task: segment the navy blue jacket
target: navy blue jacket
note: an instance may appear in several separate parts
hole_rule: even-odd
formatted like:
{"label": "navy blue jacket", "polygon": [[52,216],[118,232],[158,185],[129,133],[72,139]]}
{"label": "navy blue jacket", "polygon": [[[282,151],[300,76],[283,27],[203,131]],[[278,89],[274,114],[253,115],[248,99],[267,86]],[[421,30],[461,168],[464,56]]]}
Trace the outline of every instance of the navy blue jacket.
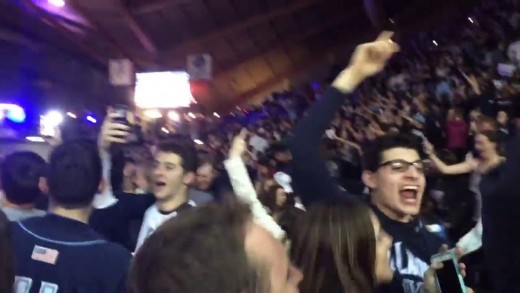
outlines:
{"label": "navy blue jacket", "polygon": [[60,293],[99,293],[126,292],[126,278],[131,258],[130,252],[117,244],[111,243],[105,240],[87,225],[81,222],[69,219],[54,214],[50,214],[40,218],[33,218],[12,224],[16,266],[15,292],[39,293],[37,292]]}

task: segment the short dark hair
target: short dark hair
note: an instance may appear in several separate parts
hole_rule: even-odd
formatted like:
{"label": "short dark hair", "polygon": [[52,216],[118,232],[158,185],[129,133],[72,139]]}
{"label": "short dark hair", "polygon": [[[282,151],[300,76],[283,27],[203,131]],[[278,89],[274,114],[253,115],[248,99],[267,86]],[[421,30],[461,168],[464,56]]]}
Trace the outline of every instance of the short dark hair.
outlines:
{"label": "short dark hair", "polygon": [[254,261],[250,260],[245,249],[245,238],[247,226],[250,222],[251,216],[249,209],[243,205],[221,206],[211,204],[187,212],[166,222],[146,240],[135,256],[130,270],[128,287],[130,293],[147,293],[151,292],[174,293],[194,293],[221,292],[240,293],[267,292],[261,289],[264,285],[260,278]]}
{"label": "short dark hair", "polygon": [[56,203],[66,208],[81,208],[86,207],[92,203],[95,194],[97,193],[102,176],[102,166],[98,150],[95,143],[88,141],[75,141],[64,143],[57,147],[50,156],[48,180],[49,191],[51,199]]}
{"label": "short dark hair", "polygon": [[185,172],[196,172],[198,165],[198,159],[194,141],[190,138],[186,136],[181,135],[178,135],[167,138],[159,143],[157,149],[161,152],[177,154],[182,160],[181,164]]}
{"label": "short dark hair", "polygon": [[45,176],[46,164],[45,160],[36,153],[27,151],[13,153],[7,156],[0,165],[0,178],[6,199],[13,204],[29,204],[34,203],[41,194],[39,186],[40,178]]}
{"label": "short dark hair", "polygon": [[388,134],[378,137],[369,143],[367,150],[363,153],[363,169],[374,172],[377,170],[382,162],[382,157],[384,152],[391,149],[398,148],[412,149],[417,151],[421,155],[421,151],[419,138],[412,135],[406,134],[396,133],[398,134]]}
{"label": "short dark hair", "polygon": [[14,257],[14,252],[12,244],[11,226],[9,221],[5,214],[0,210],[0,274],[0,292],[13,292],[13,285],[15,280]]}

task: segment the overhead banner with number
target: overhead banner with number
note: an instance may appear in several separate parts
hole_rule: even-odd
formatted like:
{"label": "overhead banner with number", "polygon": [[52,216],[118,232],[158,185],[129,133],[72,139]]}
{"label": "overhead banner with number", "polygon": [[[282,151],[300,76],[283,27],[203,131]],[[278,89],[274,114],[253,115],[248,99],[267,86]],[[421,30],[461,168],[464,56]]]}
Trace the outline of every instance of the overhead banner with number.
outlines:
{"label": "overhead banner with number", "polygon": [[189,55],[187,58],[187,72],[190,76],[190,80],[211,80],[213,71],[212,62],[212,57],[208,54],[198,54],[196,55]]}
{"label": "overhead banner with number", "polygon": [[131,61],[127,59],[113,59],[109,61],[109,77],[110,83],[114,86],[130,86],[134,85],[135,81],[135,74],[133,65]]}

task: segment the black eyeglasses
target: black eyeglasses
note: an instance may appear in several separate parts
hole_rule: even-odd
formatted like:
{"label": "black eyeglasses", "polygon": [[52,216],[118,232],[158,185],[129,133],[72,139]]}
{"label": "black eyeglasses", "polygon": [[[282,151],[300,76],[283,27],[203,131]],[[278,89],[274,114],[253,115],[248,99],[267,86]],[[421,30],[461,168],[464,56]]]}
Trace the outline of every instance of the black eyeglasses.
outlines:
{"label": "black eyeglasses", "polygon": [[407,172],[409,170],[410,166],[414,166],[414,167],[418,172],[423,173],[424,173],[425,166],[423,162],[420,160],[413,162],[409,162],[404,160],[398,159],[399,160],[394,160],[388,161],[379,165],[379,168],[389,166],[393,172],[394,171],[401,173]]}

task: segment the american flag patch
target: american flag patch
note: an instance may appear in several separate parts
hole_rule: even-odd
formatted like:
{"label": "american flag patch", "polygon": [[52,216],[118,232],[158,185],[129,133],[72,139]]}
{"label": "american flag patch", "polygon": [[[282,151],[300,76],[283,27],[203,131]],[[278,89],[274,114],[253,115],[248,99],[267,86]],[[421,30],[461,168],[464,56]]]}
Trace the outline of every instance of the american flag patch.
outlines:
{"label": "american flag patch", "polygon": [[55,265],[59,254],[60,253],[56,250],[51,249],[39,246],[35,246],[33,250],[31,258],[34,260],[50,264]]}

